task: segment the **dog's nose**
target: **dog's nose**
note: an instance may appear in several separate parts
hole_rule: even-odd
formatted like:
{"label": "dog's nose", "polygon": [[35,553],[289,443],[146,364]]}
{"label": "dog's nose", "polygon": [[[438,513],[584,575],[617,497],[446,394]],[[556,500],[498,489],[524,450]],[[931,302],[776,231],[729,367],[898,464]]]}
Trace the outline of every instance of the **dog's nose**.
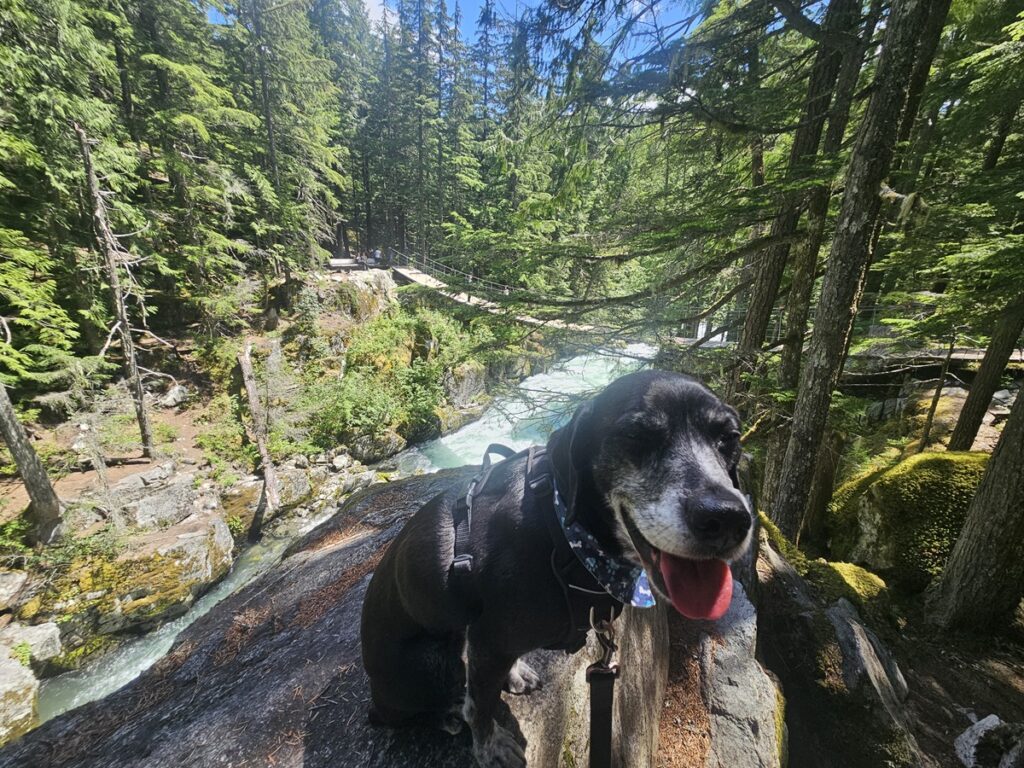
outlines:
{"label": "dog's nose", "polygon": [[731,548],[741,543],[747,534],[752,524],[752,518],[744,503],[733,494],[710,494],[694,499],[695,503],[688,504],[686,517],[688,525],[695,538],[702,544],[723,549]]}

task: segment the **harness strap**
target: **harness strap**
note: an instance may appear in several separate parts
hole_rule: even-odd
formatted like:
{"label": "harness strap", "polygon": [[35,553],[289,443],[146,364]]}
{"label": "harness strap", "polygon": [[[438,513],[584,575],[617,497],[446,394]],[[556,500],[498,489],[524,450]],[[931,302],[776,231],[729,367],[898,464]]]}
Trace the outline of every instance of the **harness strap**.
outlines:
{"label": "harness strap", "polygon": [[480,473],[473,478],[465,495],[458,497],[452,511],[454,534],[453,559],[449,569],[450,579],[458,590],[467,596],[476,611],[479,601],[471,597],[472,593],[466,582],[473,569],[473,557],[468,550],[472,524],[472,506],[476,496],[483,490],[494,466],[490,460],[490,454],[495,453],[506,459],[516,455],[515,451],[501,444],[490,444],[484,454]]}

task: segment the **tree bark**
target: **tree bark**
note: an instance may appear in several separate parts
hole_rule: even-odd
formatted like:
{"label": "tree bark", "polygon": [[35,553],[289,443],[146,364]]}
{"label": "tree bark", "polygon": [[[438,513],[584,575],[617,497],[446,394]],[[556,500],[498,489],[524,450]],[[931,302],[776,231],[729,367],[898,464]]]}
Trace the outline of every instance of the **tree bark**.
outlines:
{"label": "tree bark", "polygon": [[[786,175],[787,181],[803,178],[810,172],[819,144],[843,57],[841,50],[823,41],[819,46],[811,71],[801,116],[793,138]],[[789,244],[770,247],[759,258],[737,354],[747,362],[737,368],[738,373],[753,365],[764,341],[789,254]],[[795,232],[799,221],[803,197],[803,193],[787,193],[771,227],[771,237],[784,237]],[[831,0],[822,29],[843,31],[851,28],[859,13],[860,3],[852,0]],[[742,389],[738,378],[734,380],[735,392]]]}
{"label": "tree bark", "polygon": [[59,500],[50,482],[44,467],[16,415],[5,386],[0,382],[0,434],[11,453],[30,499],[29,516],[33,526],[32,539],[38,543],[49,544],[54,540],[61,522],[61,512]]}
{"label": "tree bark", "polygon": [[264,481],[263,497],[248,533],[249,539],[253,540],[258,537],[264,517],[268,514],[272,515],[280,508],[280,503],[276,473],[269,448],[267,432],[268,431],[267,416],[260,401],[252,365],[251,356],[252,343],[247,341],[238,357],[239,364],[252,422],[252,431],[261,459],[261,471]]}
{"label": "tree bark", "polygon": [[956,336],[955,331],[951,336],[946,355],[943,362],[935,391],[932,398],[926,418],[921,439],[917,451],[919,453],[924,452],[929,444],[931,430],[949,369],[953,354],[955,350]]}
{"label": "tree bark", "polygon": [[982,165],[982,171],[992,171],[997,165],[1021,103],[1021,98],[1009,102],[999,116],[997,122],[995,130],[986,150]]}
{"label": "tree bark", "polygon": [[1005,308],[998,321],[978,371],[972,382],[969,392],[948,444],[948,451],[969,451],[972,446],[990,403],[1019,338],[1024,330],[1024,299],[1019,298]]}
{"label": "tree bark", "polygon": [[845,195],[824,277],[811,342],[801,378],[794,413],[793,426],[782,467],[779,493],[771,515],[784,534],[795,539],[806,506],[818,454],[808,446],[819,446],[823,438],[833,388],[841,371],[848,337],[856,311],[862,277],[871,259],[870,242],[880,207],[879,188],[891,164],[900,119],[906,99],[908,81],[915,62],[914,53],[930,4],[924,0],[896,0],[892,7],[870,99],[858,132],[845,182]]}
{"label": "tree bark", "polygon": [[1024,439],[1024,394],[1018,396],[1009,418],[969,508],[965,523],[939,580],[930,591],[927,603],[931,621],[944,628],[961,627],[982,630],[1013,614],[1020,602],[1024,585],[1024,559],[1019,554],[1024,541]]}
{"label": "tree bark", "polygon": [[[786,302],[782,349],[778,377],[779,390],[795,390],[798,384],[819,255],[823,242],[832,188],[831,182],[815,185],[808,195],[807,233],[803,244],[797,248],[793,261],[790,289]],[[858,47],[845,50],[835,89],[835,94],[822,147],[822,157],[826,160],[837,158],[841,149],[860,72],[881,11],[879,0],[875,0],[866,18]],[[766,509],[772,508],[776,496],[789,435],[790,407],[780,404],[779,409],[785,416],[775,418],[779,424],[768,443],[761,494]]]}
{"label": "tree bark", "polygon": [[92,162],[88,137],[81,127],[75,123],[74,128],[77,135],[85,169],[88,196],[92,211],[94,235],[103,260],[117,327],[123,350],[126,376],[131,389],[142,443],[142,456],[152,459],[154,442],[145,406],[145,393],[137,363],[134,343],[131,333],[131,325],[119,276],[118,266],[123,254],[117,240],[110,227],[106,214],[106,209]]}

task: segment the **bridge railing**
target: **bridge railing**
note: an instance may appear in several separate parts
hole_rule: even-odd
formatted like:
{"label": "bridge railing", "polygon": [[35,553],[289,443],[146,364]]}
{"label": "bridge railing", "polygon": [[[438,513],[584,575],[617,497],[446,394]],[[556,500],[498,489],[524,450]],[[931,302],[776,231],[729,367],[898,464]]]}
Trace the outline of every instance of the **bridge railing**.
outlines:
{"label": "bridge railing", "polygon": [[409,255],[394,249],[393,252],[397,258],[398,265],[413,267],[425,273],[436,277],[441,276],[449,278],[455,278],[460,282],[483,290],[487,292],[510,296],[515,293],[523,290],[485,278],[480,277],[422,255],[416,254]]}

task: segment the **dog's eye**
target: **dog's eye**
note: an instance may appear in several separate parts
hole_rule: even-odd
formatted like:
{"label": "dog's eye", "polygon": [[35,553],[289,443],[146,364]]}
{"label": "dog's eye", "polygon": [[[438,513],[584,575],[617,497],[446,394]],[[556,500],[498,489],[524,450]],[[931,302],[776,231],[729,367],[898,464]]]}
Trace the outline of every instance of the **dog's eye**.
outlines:
{"label": "dog's eye", "polygon": [[739,446],[741,434],[735,430],[729,430],[720,437],[719,444],[719,449],[722,453],[731,454],[735,452]]}

